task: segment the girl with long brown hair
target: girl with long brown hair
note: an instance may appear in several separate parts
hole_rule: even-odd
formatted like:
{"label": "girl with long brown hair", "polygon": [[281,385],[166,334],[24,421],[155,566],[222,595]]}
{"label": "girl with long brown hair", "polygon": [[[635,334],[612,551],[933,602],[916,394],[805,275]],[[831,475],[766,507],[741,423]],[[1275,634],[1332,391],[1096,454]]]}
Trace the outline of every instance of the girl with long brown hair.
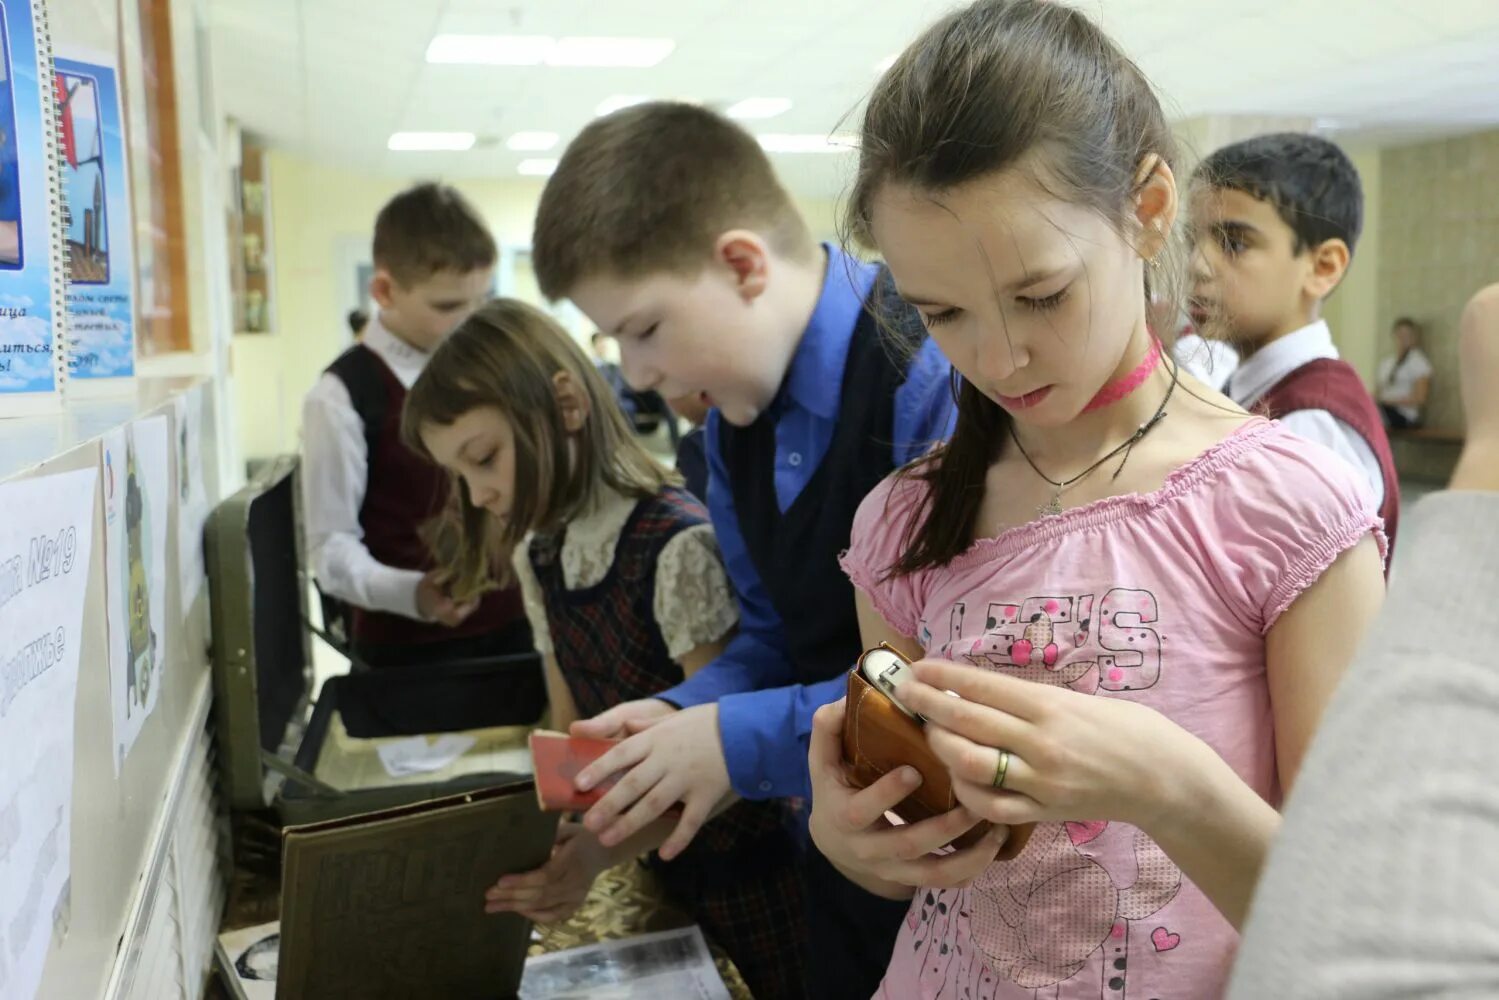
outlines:
{"label": "girl with long brown hair", "polygon": [[[950,443],[877,487],[858,512],[844,566],[860,591],[860,621],[866,643],[887,642],[919,660],[900,700],[925,718],[928,743],[950,770],[960,808],[920,823],[892,826],[883,815],[912,789],[913,775],[900,768],[863,791],[850,787],[840,765],[841,705],[821,709],[812,740],[813,838],[831,861],[871,892],[912,900],[879,996],[1069,999],[1218,996],[1254,885],[1318,717],[1382,599],[1381,531],[1358,472],[1328,452],[1244,411],[1178,369],[1146,317],[1151,294],[1170,287],[1169,238],[1178,206],[1170,129],[1145,77],[1079,9],[1043,0],[981,0],[940,20],[898,57],[867,102],[849,218],[852,237],[883,254],[900,295],[916,307],[957,374],[958,420]],[[1014,860],[995,860],[1011,824],[1037,824]],[[991,835],[957,852],[934,853],[981,820],[996,824]]]}

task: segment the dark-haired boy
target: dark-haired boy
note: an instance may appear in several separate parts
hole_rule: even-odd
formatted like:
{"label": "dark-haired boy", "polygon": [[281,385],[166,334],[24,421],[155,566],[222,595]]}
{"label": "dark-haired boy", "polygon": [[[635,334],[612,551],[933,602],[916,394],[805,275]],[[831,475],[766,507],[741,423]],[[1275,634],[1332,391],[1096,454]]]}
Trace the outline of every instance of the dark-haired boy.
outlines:
{"label": "dark-haired boy", "polygon": [[1194,172],[1190,222],[1195,244],[1192,319],[1199,328],[1211,330],[1237,347],[1242,359],[1224,390],[1240,405],[1279,419],[1296,434],[1331,448],[1364,473],[1392,543],[1398,523],[1399,488],[1388,439],[1377,407],[1353,367],[1341,360],[1326,322],[1320,318],[1322,304],[1344,277],[1362,227],[1363,197],[1357,169],[1337,145],[1308,134],[1277,133],[1230,144],[1205,159]]}

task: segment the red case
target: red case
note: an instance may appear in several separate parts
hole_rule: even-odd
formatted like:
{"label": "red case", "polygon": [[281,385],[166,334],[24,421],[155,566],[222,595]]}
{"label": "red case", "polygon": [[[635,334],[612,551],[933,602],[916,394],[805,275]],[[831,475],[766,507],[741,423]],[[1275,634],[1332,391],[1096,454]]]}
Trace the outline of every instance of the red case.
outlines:
{"label": "red case", "polygon": [[574,782],[577,774],[616,745],[619,741],[571,736],[557,732],[537,730],[529,734],[529,744],[533,760],[537,797],[542,811],[584,812],[597,802],[619,779],[614,774],[586,793],[578,791]]}

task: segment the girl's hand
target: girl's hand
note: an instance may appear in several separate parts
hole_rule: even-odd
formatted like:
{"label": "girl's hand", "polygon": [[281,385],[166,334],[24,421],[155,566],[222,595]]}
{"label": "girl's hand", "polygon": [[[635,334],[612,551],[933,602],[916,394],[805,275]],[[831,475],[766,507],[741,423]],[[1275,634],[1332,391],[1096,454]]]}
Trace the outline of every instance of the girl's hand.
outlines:
{"label": "girl's hand", "polygon": [[564,921],[581,906],[597,877],[610,863],[609,853],[577,823],[565,822],[559,825],[557,841],[551,859],[540,868],[526,873],[502,876],[485,894],[485,913],[516,912],[537,923],[548,924]]}
{"label": "girl's hand", "polygon": [[814,717],[809,756],[813,792],[810,828],[815,843],[833,865],[867,890],[889,898],[910,898],[910,887],[951,888],[965,886],[993,862],[1009,831],[1003,827],[975,845],[940,856],[934,853],[976,825],[981,818],[963,807],[913,824],[894,826],[884,816],[921,783],[916,769],[906,766],[889,773],[862,791],[847,782],[841,739],[846,699],[818,709]]}
{"label": "girl's hand", "polygon": [[[1154,710],[1134,702],[1095,696],[1009,677],[999,673],[942,661],[924,660],[912,666],[917,679],[901,687],[902,702],[927,718],[928,743],[953,774],[955,795],[972,813],[1002,825],[1044,821],[1115,821],[1129,823],[1150,832],[1179,811],[1174,792],[1191,783],[1180,780],[1218,760],[1208,746]],[[1001,749],[1011,753],[1002,790],[994,787]]]}

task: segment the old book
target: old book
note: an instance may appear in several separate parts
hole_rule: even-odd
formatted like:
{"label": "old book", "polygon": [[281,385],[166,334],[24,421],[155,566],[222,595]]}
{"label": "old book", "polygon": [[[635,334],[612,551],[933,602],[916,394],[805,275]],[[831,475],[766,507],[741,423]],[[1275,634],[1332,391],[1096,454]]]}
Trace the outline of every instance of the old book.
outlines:
{"label": "old book", "polygon": [[574,782],[578,773],[616,746],[619,741],[571,736],[557,732],[537,730],[530,733],[529,742],[536,783],[537,798],[541,808],[548,811],[584,812],[597,802],[618,780],[618,775],[612,775],[586,793],[578,790]]}
{"label": "old book", "polygon": [[485,915],[483,894],[501,875],[532,870],[549,859],[558,816],[538,810],[533,784],[528,781],[350,818],[286,829],[284,836],[278,999],[286,1000],[421,1000],[437,996],[459,1000],[483,1000],[515,994],[520,982],[530,929],[529,922],[515,914]]}

